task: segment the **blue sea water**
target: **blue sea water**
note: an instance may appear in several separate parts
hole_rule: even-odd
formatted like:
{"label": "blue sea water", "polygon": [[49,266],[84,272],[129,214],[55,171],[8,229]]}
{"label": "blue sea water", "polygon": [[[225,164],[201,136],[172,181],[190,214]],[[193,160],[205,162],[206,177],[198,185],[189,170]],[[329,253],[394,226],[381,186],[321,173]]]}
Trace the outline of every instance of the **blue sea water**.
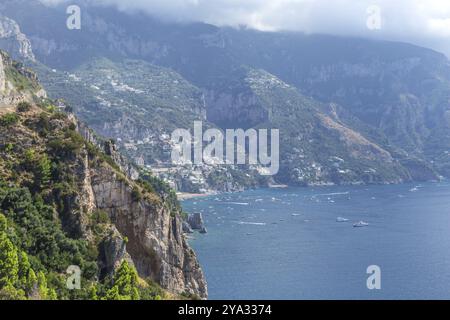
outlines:
{"label": "blue sea water", "polygon": [[[432,183],[420,185],[355,186],[274,189],[264,189],[185,200],[182,204],[186,212],[202,212],[209,232],[205,235],[194,233],[190,242],[198,256],[207,279],[210,299],[450,299],[450,183]],[[369,265],[378,265],[381,269],[381,290],[368,290],[366,283],[369,276],[366,272]],[[369,223],[368,227],[354,228],[353,223],[362,220]],[[336,222],[337,217],[348,218],[349,222]]]}

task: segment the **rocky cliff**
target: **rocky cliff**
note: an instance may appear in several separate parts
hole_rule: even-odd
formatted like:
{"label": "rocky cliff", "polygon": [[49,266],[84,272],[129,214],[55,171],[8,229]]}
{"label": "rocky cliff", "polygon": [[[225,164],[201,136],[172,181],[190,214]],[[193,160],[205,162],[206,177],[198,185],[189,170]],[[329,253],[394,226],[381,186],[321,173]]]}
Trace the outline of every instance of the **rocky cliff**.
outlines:
{"label": "rocky cliff", "polygon": [[120,180],[111,168],[105,167],[100,170],[90,170],[91,187],[94,195],[95,207],[108,213],[113,223],[121,234],[128,239],[126,251],[130,256],[140,275],[145,278],[150,277],[159,283],[162,287],[179,294],[186,292],[206,297],[206,286],[201,269],[197,261],[195,254],[186,242],[182,229],[182,219],[178,216],[174,216],[162,202],[153,202],[146,199],[137,199],[133,197],[132,190],[127,182]]}
{"label": "rocky cliff", "polygon": [[[194,252],[188,245],[182,230],[182,219],[179,212],[174,212],[160,195],[146,193],[142,187],[134,181],[138,176],[136,169],[119,153],[112,142],[92,138],[92,131],[77,120],[77,129],[85,136],[89,136],[91,141],[103,147],[103,152],[111,158],[120,169],[120,172],[112,166],[91,166],[89,161],[84,161],[83,189],[86,200],[85,205],[92,210],[100,210],[106,212],[120,234],[114,238],[119,245],[115,244],[109,254],[104,255],[106,260],[119,260],[124,257],[129,257],[142,278],[150,278],[159,283],[163,288],[178,294],[189,293],[203,298],[207,296],[206,282]],[[126,236],[127,242],[124,250],[120,250]]]}
{"label": "rocky cliff", "polygon": [[13,58],[18,59],[28,60],[35,61],[35,57],[32,50],[31,44],[27,37],[22,33],[18,25],[15,21],[4,16],[0,15],[0,47],[5,50],[11,54]]}
{"label": "rocky cliff", "polygon": [[[73,114],[64,112],[64,107],[42,97],[42,90],[30,70],[19,68],[6,54],[0,53],[0,98],[9,105],[0,106],[0,181],[7,193],[11,186],[22,188],[33,197],[41,199],[55,213],[47,218],[68,237],[68,241],[73,241],[93,249],[84,258],[93,262],[91,275],[85,278],[101,291],[110,284],[109,280],[114,277],[123,260],[135,267],[143,283],[155,283],[171,294],[176,296],[184,295],[207,298],[206,282],[195,254],[189,246],[183,233],[181,211],[151,185],[138,180],[134,173],[111,141],[102,140],[77,120]],[[0,204],[6,213],[16,210],[3,200],[0,192]],[[22,247],[26,253],[39,259],[39,250]],[[7,216],[13,223],[19,225],[16,215]],[[50,264],[46,270],[50,275],[57,271]],[[139,284],[139,290],[145,291],[149,284]],[[23,84],[23,88],[17,88],[18,81]],[[105,297],[109,297],[112,293],[106,290]],[[64,251],[67,244],[58,249]],[[72,259],[70,253],[66,253],[69,260]],[[17,75],[15,80],[10,75]],[[57,241],[51,246],[58,246]]]}

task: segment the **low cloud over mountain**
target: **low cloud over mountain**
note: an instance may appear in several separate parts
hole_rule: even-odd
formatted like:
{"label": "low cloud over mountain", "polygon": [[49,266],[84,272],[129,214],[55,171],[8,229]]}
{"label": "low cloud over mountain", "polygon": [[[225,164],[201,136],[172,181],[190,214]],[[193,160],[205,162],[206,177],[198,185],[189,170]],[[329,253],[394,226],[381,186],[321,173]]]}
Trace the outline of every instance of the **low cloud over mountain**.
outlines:
{"label": "low cloud over mountain", "polygon": [[[135,0],[131,1],[111,0],[84,0],[88,2],[103,5],[112,5],[126,11],[144,11],[148,13],[170,21],[198,21],[221,25],[239,26],[243,25],[262,30],[292,30],[310,33],[325,33],[329,34],[371,37],[393,40],[406,41],[433,48],[450,54],[450,22],[450,2],[446,0],[361,0],[357,1],[351,0],[245,0]],[[367,27],[367,20],[374,11],[369,9],[376,5],[380,10],[381,24],[380,28],[371,29]],[[49,5],[53,5],[68,2],[67,0],[40,0]]]}

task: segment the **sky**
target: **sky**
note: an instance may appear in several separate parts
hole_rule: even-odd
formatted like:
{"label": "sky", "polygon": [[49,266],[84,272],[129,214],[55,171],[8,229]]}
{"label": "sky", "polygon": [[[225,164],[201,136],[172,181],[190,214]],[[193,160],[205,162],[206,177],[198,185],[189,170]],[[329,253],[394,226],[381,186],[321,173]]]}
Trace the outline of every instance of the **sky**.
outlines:
{"label": "sky", "polygon": [[[282,30],[299,31],[307,33],[321,33],[338,35],[366,37],[409,42],[438,50],[450,56],[450,0],[87,0],[98,4],[112,5],[124,11],[143,11],[168,21],[195,22],[205,22],[220,26],[236,26],[243,25],[265,31],[275,31]],[[40,0],[48,4],[66,2],[70,4],[69,0]]]}

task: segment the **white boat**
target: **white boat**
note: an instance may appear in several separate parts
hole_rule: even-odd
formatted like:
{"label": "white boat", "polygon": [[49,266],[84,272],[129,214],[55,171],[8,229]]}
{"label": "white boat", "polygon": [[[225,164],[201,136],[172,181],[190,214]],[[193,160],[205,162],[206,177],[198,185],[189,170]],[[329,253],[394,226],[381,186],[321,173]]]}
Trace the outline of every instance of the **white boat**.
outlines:
{"label": "white boat", "polygon": [[353,223],[353,227],[364,227],[369,225],[369,223],[362,221],[360,221],[358,222],[354,224]]}
{"label": "white boat", "polygon": [[342,217],[337,217],[336,220],[336,222],[347,222],[350,220]]}

